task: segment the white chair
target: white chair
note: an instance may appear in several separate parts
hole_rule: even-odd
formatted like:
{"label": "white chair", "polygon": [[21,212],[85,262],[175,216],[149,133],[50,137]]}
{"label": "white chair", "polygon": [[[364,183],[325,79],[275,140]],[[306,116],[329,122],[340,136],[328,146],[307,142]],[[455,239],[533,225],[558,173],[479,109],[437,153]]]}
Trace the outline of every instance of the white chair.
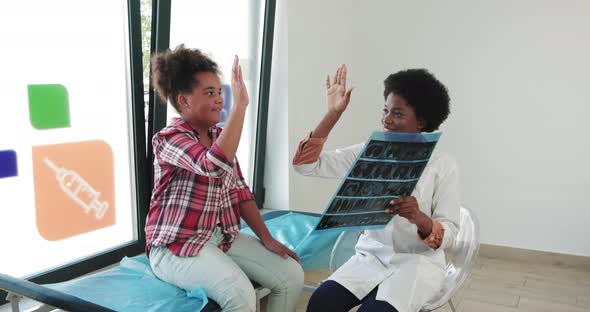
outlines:
{"label": "white chair", "polygon": [[[460,207],[460,229],[453,245],[445,250],[446,260],[447,260],[446,277],[439,298],[421,309],[421,312],[433,311],[441,307],[448,302],[452,310],[455,311],[454,305],[451,299],[460,288],[470,273],[474,262],[477,256],[479,248],[479,224],[477,218],[472,211],[464,207]],[[361,231],[347,231],[342,233],[334,245],[330,262],[330,270],[333,272],[348,260],[355,252],[354,247],[360,235]]]}

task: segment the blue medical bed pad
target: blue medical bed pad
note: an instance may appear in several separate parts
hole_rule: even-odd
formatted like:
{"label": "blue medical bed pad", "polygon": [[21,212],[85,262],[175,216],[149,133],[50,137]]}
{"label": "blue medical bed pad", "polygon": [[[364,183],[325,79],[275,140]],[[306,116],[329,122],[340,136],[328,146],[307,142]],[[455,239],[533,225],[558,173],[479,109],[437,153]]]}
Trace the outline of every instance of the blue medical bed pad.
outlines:
{"label": "blue medical bed pad", "polygon": [[[264,221],[273,237],[296,253],[299,257],[304,270],[315,270],[328,268],[333,245],[340,234],[343,230],[327,232],[320,235],[312,235],[315,227],[318,223],[320,219],[320,214],[315,216],[293,212],[288,212],[280,216]],[[250,228],[245,227],[242,232],[257,237]]]}
{"label": "blue medical bed pad", "polygon": [[[66,282],[45,285],[45,286],[118,311],[165,311],[201,311],[208,301],[206,292],[200,287],[188,292],[158,279],[151,269],[148,259],[144,254],[130,258],[126,257],[121,260],[120,265],[108,270]],[[330,256],[332,248],[339,234],[338,232],[310,235],[321,216],[286,212],[264,222],[271,233],[276,239],[297,253],[301,259],[304,270],[310,270],[321,269],[329,267]],[[255,236],[249,227],[244,227],[241,232]]]}
{"label": "blue medical bed pad", "polygon": [[118,311],[128,311],[132,312],[149,311],[200,311],[207,304],[208,300],[203,290],[198,288],[190,292],[181,289],[158,279],[151,270],[148,259],[144,254],[132,258],[124,257],[118,267],[74,280],[60,283],[44,285],[50,288],[58,290]]}

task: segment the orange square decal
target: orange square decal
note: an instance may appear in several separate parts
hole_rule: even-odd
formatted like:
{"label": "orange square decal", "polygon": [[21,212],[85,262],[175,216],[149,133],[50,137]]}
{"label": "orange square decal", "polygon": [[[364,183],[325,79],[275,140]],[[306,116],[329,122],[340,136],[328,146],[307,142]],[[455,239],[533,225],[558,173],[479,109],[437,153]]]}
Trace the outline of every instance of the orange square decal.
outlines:
{"label": "orange square decal", "polygon": [[114,186],[114,175],[113,154],[111,148],[106,142],[99,140],[50,145],[36,146],[32,148],[37,229],[45,239],[53,241],[63,239],[116,224],[115,223]]}

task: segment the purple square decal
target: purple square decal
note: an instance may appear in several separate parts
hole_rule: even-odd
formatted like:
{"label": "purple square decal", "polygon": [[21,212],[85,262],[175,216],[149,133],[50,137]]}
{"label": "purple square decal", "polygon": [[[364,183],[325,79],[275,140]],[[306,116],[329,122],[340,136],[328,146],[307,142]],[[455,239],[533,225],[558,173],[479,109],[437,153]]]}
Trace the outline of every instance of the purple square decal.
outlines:
{"label": "purple square decal", "polygon": [[17,176],[17,156],[15,151],[11,150],[0,151],[0,178],[14,177]]}

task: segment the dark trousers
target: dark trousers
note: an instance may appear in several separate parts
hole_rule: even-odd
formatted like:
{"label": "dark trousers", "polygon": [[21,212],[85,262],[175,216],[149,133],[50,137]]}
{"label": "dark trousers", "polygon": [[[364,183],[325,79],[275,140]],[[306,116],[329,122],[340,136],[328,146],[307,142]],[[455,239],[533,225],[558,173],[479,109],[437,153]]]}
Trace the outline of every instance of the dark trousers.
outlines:
{"label": "dark trousers", "polygon": [[371,312],[375,311],[384,312],[399,312],[391,305],[384,301],[376,300],[378,286],[373,289],[366,297],[360,300],[348,290],[337,282],[331,280],[327,280],[320,285],[316,291],[312,294],[307,307],[307,312],[321,312],[325,311],[336,312],[347,312],[352,308],[360,304],[362,306],[357,310],[360,312]]}

